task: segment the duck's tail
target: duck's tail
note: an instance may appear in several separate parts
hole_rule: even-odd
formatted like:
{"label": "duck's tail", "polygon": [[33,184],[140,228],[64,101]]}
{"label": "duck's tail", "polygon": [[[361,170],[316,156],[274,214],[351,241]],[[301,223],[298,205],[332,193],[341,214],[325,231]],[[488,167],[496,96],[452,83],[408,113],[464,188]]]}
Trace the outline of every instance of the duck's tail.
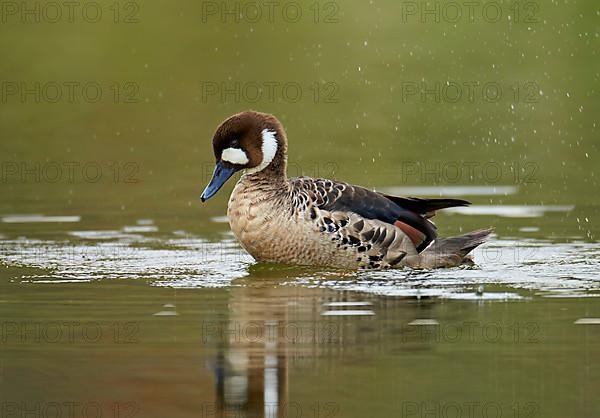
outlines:
{"label": "duck's tail", "polygon": [[474,249],[485,242],[493,231],[492,227],[474,231],[459,236],[444,238],[438,238],[427,248],[420,254],[420,268],[429,268],[452,267],[462,265],[473,265],[473,260],[468,254]]}

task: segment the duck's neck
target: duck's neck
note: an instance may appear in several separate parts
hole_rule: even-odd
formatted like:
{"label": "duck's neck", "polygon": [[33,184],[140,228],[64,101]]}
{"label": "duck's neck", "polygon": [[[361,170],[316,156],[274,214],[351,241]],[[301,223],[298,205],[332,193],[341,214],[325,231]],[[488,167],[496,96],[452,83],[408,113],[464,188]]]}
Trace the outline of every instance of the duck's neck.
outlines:
{"label": "duck's neck", "polygon": [[284,147],[280,147],[272,161],[266,168],[257,172],[247,172],[243,175],[242,179],[246,182],[257,184],[261,184],[273,186],[275,188],[279,188],[284,185],[287,185],[287,151]]}

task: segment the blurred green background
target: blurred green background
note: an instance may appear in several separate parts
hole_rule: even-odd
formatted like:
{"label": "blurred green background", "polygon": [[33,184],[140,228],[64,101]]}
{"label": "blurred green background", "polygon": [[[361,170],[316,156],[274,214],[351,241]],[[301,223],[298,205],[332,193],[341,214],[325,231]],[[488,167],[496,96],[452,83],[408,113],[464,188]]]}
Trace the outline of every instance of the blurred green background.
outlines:
{"label": "blurred green background", "polygon": [[[508,1],[482,2],[472,9],[453,2],[321,2],[276,3],[271,10],[263,3],[177,1],[173,2],[114,3],[102,1],[89,8],[84,1],[72,11],[61,5],[62,18],[56,19],[56,8],[43,2],[4,3],[0,33],[0,70],[3,92],[0,115],[2,170],[0,213],[38,213],[82,216],[82,220],[98,226],[125,222],[127,218],[147,216],[174,227],[187,227],[199,233],[213,227],[205,220],[224,213],[229,188],[203,208],[197,199],[209,176],[213,159],[210,139],[219,122],[233,113],[250,108],[275,114],[285,123],[290,143],[290,174],[330,177],[375,188],[405,185],[460,185],[517,186],[519,191],[509,196],[465,196],[479,204],[564,204],[577,206],[570,215],[554,215],[548,225],[561,236],[597,237],[598,169],[599,8],[594,1],[518,3]],[[90,162],[99,165],[102,171],[97,182],[86,181],[81,169]],[[60,164],[63,171],[57,182],[50,182],[51,168],[47,162]],[[41,179],[25,174],[21,164],[31,167],[40,164]],[[101,87],[101,97],[93,103],[94,89],[82,90],[86,82]],[[54,91],[51,83],[61,85],[62,97],[53,104]],[[72,101],[64,83],[77,82]],[[71,182],[65,163],[77,164]],[[40,101],[26,89],[34,90],[39,82]],[[439,94],[420,95],[427,89],[437,89]],[[102,14],[97,23],[91,23],[98,9]],[[256,84],[264,88],[256,101]],[[472,177],[465,164],[475,164]],[[95,179],[95,164],[87,174]],[[467,85],[475,86],[470,98]],[[463,87],[457,99],[456,85]]]}

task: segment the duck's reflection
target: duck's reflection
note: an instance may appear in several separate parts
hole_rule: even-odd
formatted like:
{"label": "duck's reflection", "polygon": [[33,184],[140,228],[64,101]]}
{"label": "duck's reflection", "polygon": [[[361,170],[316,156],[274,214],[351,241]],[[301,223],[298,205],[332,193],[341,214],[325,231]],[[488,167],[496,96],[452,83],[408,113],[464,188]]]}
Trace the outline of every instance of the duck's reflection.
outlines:
{"label": "duck's reflection", "polygon": [[265,283],[265,287],[247,286],[249,280],[256,279],[256,274],[251,274],[251,277],[237,280],[235,284],[240,287],[232,287],[229,305],[229,318],[225,323],[219,324],[216,331],[220,334],[221,342],[215,371],[216,383],[216,416],[271,417],[283,416],[288,400],[288,365],[286,337],[282,331],[289,320],[290,301],[295,301],[295,291],[291,288],[286,292],[282,289]]}
{"label": "duck's reflection", "polygon": [[249,277],[238,279],[230,291],[229,318],[212,330],[212,334],[218,337],[219,347],[214,372],[216,384],[215,417],[264,417],[301,416],[301,406],[289,402],[288,368],[290,363],[310,368],[310,362],[321,356],[331,360],[343,355],[344,347],[376,342],[367,349],[376,350],[380,334],[390,330],[378,329],[380,322],[375,320],[374,304],[401,321],[415,316],[415,309],[426,309],[427,303],[409,303],[396,298],[391,303],[373,296],[366,296],[359,293],[339,292],[324,289],[299,286],[282,286],[282,279],[269,278],[262,274],[252,273]]}
{"label": "duck's reflection", "polygon": [[[235,344],[223,353],[220,363],[221,368],[217,391],[217,406],[221,416],[234,416],[255,417],[277,417],[282,415],[282,410],[287,403],[288,396],[287,373],[287,359],[285,355],[285,349],[279,350],[278,341],[263,341],[252,348],[248,343],[245,349]],[[278,324],[265,324],[265,327],[274,327]]]}

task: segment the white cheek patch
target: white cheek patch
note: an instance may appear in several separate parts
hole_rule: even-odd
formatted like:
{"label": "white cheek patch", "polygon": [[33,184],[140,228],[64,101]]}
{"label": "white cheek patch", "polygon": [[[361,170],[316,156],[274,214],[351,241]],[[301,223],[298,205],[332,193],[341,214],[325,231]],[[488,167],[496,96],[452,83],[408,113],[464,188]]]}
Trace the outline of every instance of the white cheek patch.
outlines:
{"label": "white cheek patch", "polygon": [[238,148],[228,148],[222,151],[221,160],[234,164],[240,165],[244,165],[248,163],[249,159],[244,151]]}
{"label": "white cheek patch", "polygon": [[262,144],[261,149],[263,157],[261,164],[251,169],[247,170],[249,173],[253,173],[261,171],[269,165],[275,157],[278,147],[276,136],[276,132],[272,130],[265,129],[261,132],[262,140]]}

